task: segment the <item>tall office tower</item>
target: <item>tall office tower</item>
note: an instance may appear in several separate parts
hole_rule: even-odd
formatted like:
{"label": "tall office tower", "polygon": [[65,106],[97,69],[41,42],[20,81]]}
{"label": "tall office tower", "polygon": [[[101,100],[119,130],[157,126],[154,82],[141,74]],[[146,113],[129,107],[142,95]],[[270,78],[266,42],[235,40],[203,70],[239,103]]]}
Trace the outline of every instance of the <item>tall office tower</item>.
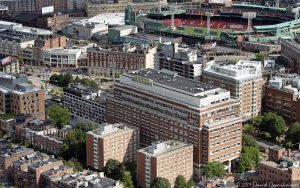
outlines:
{"label": "tall office tower", "polygon": [[163,142],[157,141],[158,142],[153,142],[151,146],[138,150],[137,155],[137,176],[138,186],[146,188],[150,187],[151,183],[155,178],[160,177],[168,179],[172,187],[174,186],[177,175],[183,175],[187,180],[191,179],[193,174],[193,148],[192,144],[188,144],[172,140]]}
{"label": "tall office tower", "polygon": [[102,170],[106,163],[109,159],[113,159],[117,160],[122,163],[127,162],[131,162],[135,163],[136,159],[136,152],[139,148],[139,128],[131,126],[121,123],[117,123],[115,124],[103,124],[97,129],[90,131],[86,133],[87,158],[87,166],[91,167],[97,170]]}
{"label": "tall office tower", "polygon": [[177,140],[183,142],[194,144],[194,175],[200,177],[201,175],[201,167],[206,163],[210,161],[217,161],[224,162],[224,164],[230,166],[231,161],[239,157],[241,149],[241,137],[242,119],[240,115],[240,108],[238,100],[230,98],[230,92],[223,89],[190,79],[178,76],[177,73],[164,70],[159,71],[150,69],[146,69],[121,75],[119,82],[115,82],[114,95],[108,96],[107,119],[108,122],[122,122],[129,123],[140,128],[141,146],[147,146],[157,140]]}
{"label": "tall office tower", "polygon": [[232,97],[239,99],[240,103],[241,113],[243,117],[243,121],[247,121],[252,117],[259,115],[261,113],[262,93],[262,89],[264,82],[262,77],[262,73],[261,62],[257,61],[241,60],[235,64],[228,62],[221,62],[211,61],[207,63],[207,67],[203,70],[202,79],[203,82],[217,86],[225,89],[230,91]]}

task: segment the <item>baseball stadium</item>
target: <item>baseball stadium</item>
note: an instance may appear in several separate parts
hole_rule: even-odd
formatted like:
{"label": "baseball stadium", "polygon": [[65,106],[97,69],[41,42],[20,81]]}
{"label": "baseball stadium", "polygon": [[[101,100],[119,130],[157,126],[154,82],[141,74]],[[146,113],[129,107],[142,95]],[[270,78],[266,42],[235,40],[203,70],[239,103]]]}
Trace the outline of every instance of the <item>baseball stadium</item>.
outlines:
{"label": "baseball stadium", "polygon": [[281,39],[293,38],[300,33],[300,29],[299,8],[283,8],[257,5],[247,4],[226,4],[183,3],[185,4],[180,4],[161,6],[152,10],[144,12],[140,10],[137,10],[129,4],[125,11],[125,20],[127,24],[135,25],[146,32],[153,32],[168,36],[181,36],[186,38],[190,38],[190,40],[210,38],[227,42],[234,42],[246,40],[256,42],[269,41]]}

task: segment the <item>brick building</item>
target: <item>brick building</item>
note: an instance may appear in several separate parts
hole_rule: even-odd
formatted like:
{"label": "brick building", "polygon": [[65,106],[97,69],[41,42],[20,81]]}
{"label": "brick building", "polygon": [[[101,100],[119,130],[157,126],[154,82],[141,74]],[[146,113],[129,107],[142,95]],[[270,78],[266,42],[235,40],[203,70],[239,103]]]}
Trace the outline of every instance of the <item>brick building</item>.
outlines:
{"label": "brick building", "polygon": [[143,45],[136,46],[126,45],[119,48],[113,48],[108,50],[100,48],[92,47],[87,49],[88,59],[89,73],[92,75],[100,75],[108,77],[118,77],[122,74],[130,71],[143,69],[148,68],[154,68],[154,55],[156,52],[156,47],[142,46]]}
{"label": "brick building", "polygon": [[240,43],[239,42],[239,46],[243,49],[242,50],[261,53],[262,52],[266,52],[270,54],[279,54],[281,51],[281,45],[280,43],[262,42],[252,42],[244,41]]}
{"label": "brick building", "polygon": [[[34,148],[45,151],[52,154],[59,154],[62,152],[64,141],[67,135],[72,129],[71,127],[67,126],[62,129],[58,129],[44,124],[39,124],[39,128],[32,129],[29,125],[21,129],[21,142],[27,143],[32,145]],[[42,130],[40,127],[43,127]]]}
{"label": "brick building", "polygon": [[22,147],[18,147],[12,148],[6,147],[1,149],[0,162],[0,182],[12,182],[13,180],[13,163],[21,158],[34,153],[34,150]]}
{"label": "brick building", "polygon": [[275,112],[279,115],[280,115],[289,123],[295,122],[296,121],[300,121],[300,113],[299,115],[300,107],[299,91],[300,87],[300,79],[296,78],[292,79],[286,83],[284,83],[285,81],[281,78],[274,78],[270,79],[265,88],[265,93],[263,101],[263,110],[266,112]]}
{"label": "brick building", "polygon": [[28,166],[32,164],[40,162],[44,160],[49,160],[50,158],[51,157],[42,153],[34,153],[32,154],[26,155],[25,157],[21,157],[20,160],[15,161],[13,164],[13,177],[14,175],[13,182],[14,186],[18,187],[22,187],[26,188],[31,186],[28,183]]}
{"label": "brick building", "polygon": [[142,146],[149,146],[153,141],[160,140],[176,140],[193,144],[194,146],[194,174],[199,177],[202,175],[201,169],[203,165],[210,161],[219,161],[231,168],[231,161],[239,157],[241,150],[241,125],[242,119],[240,115],[240,108],[239,101],[230,97],[230,92],[220,88],[193,80],[178,76],[177,73],[164,70],[159,71],[150,69],[146,69],[122,75],[119,82],[115,82],[114,95],[108,96],[107,117],[108,122],[124,122],[140,128],[140,137]]}
{"label": "brick building", "polygon": [[300,47],[299,40],[281,40],[282,52],[282,56],[284,60],[288,63],[290,67],[294,69],[294,70],[298,72],[300,69]]}
{"label": "brick building", "polygon": [[69,16],[68,14],[58,13],[51,13],[47,14],[37,13],[24,12],[20,13],[14,17],[15,22],[23,24],[23,25],[32,27],[45,29],[53,31],[57,31],[61,30],[62,26],[67,23],[69,22]]}
{"label": "brick building", "polygon": [[243,117],[244,121],[246,121],[250,118],[261,114],[262,96],[262,92],[264,81],[262,77],[262,67],[261,62],[255,61],[241,60],[235,64],[229,62],[225,62],[221,61],[217,62],[213,60],[207,63],[207,67],[203,70],[202,79],[203,82],[217,86],[225,89],[230,91],[231,96],[240,100],[241,113]]}
{"label": "brick building", "polygon": [[63,165],[63,162],[59,160],[53,159],[48,159],[50,160],[46,160],[38,162],[28,166],[28,183],[30,186],[30,188],[37,188],[41,187],[41,177],[42,173],[52,169]]}
{"label": "brick building", "polygon": [[20,114],[30,114],[35,117],[41,119],[45,119],[44,98],[45,94],[43,90],[33,87],[33,85],[27,83],[28,77],[24,75],[20,75],[6,74],[0,72],[0,112],[5,113],[12,113],[17,115]]}
{"label": "brick building", "polygon": [[254,178],[257,182],[266,183],[270,183],[282,185],[289,185],[292,187],[296,185],[299,185],[300,179],[300,156],[299,152],[292,152],[281,147],[277,146],[273,147],[269,147],[269,159],[265,161],[261,161],[259,164],[258,171],[258,176]]}
{"label": "brick building", "polygon": [[138,150],[137,157],[137,176],[138,186],[143,188],[150,187],[151,183],[155,178],[160,177],[168,179],[172,187],[174,186],[176,177],[180,175],[184,176],[188,180],[193,177],[193,148],[192,144],[187,144],[172,140],[163,142],[157,141],[158,142],[153,142],[151,146]]}
{"label": "brick building", "polygon": [[87,166],[91,167],[94,169],[101,171],[109,159],[114,159],[119,161],[122,163],[130,162],[135,163],[136,161],[136,152],[139,148],[139,130],[138,128],[121,123],[114,124],[102,124],[100,128],[90,131],[86,133],[87,162]]}

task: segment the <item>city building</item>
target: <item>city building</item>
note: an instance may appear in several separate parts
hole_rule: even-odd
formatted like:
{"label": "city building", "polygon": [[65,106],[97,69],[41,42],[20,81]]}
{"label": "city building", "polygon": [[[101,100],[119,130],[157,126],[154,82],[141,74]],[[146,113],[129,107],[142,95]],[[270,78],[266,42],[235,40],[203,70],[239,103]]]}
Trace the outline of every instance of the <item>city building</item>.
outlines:
{"label": "city building", "polygon": [[166,69],[172,71],[177,72],[179,76],[180,76],[192,79],[199,80],[202,73],[203,61],[203,59],[198,57],[197,52],[197,50],[186,47],[182,47],[177,44],[179,43],[174,43],[171,45],[163,45],[162,49],[157,53],[155,61],[155,69],[159,70],[164,69]]}
{"label": "city building", "polygon": [[27,176],[28,180],[28,184],[29,184],[31,188],[37,188],[41,187],[41,177],[42,173],[57,167],[65,165],[63,163],[63,161],[51,158],[50,159],[37,162],[28,166],[28,174]]}
{"label": "city building", "polygon": [[300,69],[300,47],[299,40],[281,40],[282,52],[282,57],[289,65],[292,68],[296,71],[298,72]]}
{"label": "city building", "polygon": [[230,91],[231,96],[240,100],[240,110],[244,120],[245,121],[261,113],[262,97],[262,91],[264,80],[262,77],[262,67],[261,62],[257,61],[241,60],[235,64],[230,62],[222,61],[214,61],[214,60],[207,63],[207,67],[203,70],[202,79],[203,82],[217,86],[225,89]]}
{"label": "city building", "polygon": [[65,165],[58,165],[60,166],[56,166],[46,171],[42,172],[40,178],[40,182],[39,187],[48,187],[50,188],[51,184],[51,181],[53,177],[56,177],[60,175],[70,174],[73,173],[73,168],[69,166]]}
{"label": "city building", "polygon": [[0,57],[13,56],[22,56],[22,49],[26,48],[29,45],[33,45],[35,37],[32,35],[27,35],[27,33],[23,33],[11,30],[1,30],[0,33]]}
{"label": "city building", "polygon": [[[115,13],[124,12],[125,9],[128,3],[128,2],[124,0],[112,1],[106,0],[102,1],[94,0],[90,0],[86,2],[85,7],[85,13],[86,11],[88,17],[91,17],[97,15],[101,13]],[[132,1],[132,5],[138,10],[149,10],[155,8],[159,6],[159,4],[165,4],[168,2],[164,0],[160,1],[153,1],[149,0],[141,1],[135,0],[137,1]]]}
{"label": "city building", "polygon": [[67,36],[70,37],[83,40],[84,39],[86,40],[94,38],[99,38],[99,36],[104,34],[107,33],[108,29],[108,25],[104,23],[101,23],[91,22],[88,20],[83,20],[81,21],[73,22],[66,25],[62,27],[62,33]]}
{"label": "city building", "polygon": [[32,85],[27,83],[28,81],[28,77],[24,75],[17,75],[2,73],[0,71],[0,113],[12,113],[17,115],[22,114],[30,114],[36,118],[41,119],[45,119],[44,98],[45,93],[43,90],[36,88]]}
{"label": "city building", "polygon": [[[20,130],[21,134],[21,142],[26,143],[31,145],[35,148],[39,150],[45,151],[52,154],[59,154],[62,152],[64,141],[67,135],[72,129],[70,126],[67,126],[62,129],[58,129],[43,123],[43,121],[38,121],[34,120],[36,123],[40,125],[40,127],[33,128],[32,126],[27,126],[23,128]],[[44,124],[45,125],[43,130],[38,130],[41,126],[42,128]]]}
{"label": "city building", "polygon": [[300,114],[298,113],[300,109],[300,97],[299,93],[300,87],[300,78],[298,77],[285,79],[281,77],[276,77],[270,79],[265,88],[265,94],[263,100],[263,111],[266,112],[276,112],[276,114],[280,115],[289,123],[295,122],[296,121],[300,122]]}
{"label": "city building", "polygon": [[26,187],[24,188],[30,187],[28,183],[28,166],[32,164],[40,162],[44,160],[49,160],[50,158],[51,157],[47,155],[42,153],[36,152],[37,153],[30,154],[23,157],[13,163],[13,178],[14,176],[13,182],[14,186],[19,187]]}
{"label": "city building", "polygon": [[83,0],[67,0],[67,4],[68,10],[84,10],[85,2],[87,1]]}
{"label": "city building", "polygon": [[87,166],[91,167],[94,169],[102,171],[106,163],[109,159],[113,159],[117,160],[122,163],[130,162],[135,164],[136,160],[136,152],[139,148],[139,130],[138,128],[121,123],[114,124],[102,124],[99,128],[92,131],[87,132],[86,134],[87,162]]}
{"label": "city building", "polygon": [[115,83],[113,95],[108,96],[107,115],[107,120],[109,123],[118,122],[124,122],[140,128],[140,138],[141,146],[149,146],[153,141],[160,140],[176,140],[193,144],[194,158],[194,175],[198,177],[202,176],[202,168],[205,163],[212,161],[217,161],[224,162],[230,171],[231,165],[231,161],[239,157],[241,150],[241,129],[242,118],[240,115],[240,107],[239,100],[230,97],[230,92],[220,88],[190,79],[178,76],[178,73],[165,70],[160,70],[146,69],[124,74],[121,76],[119,81]]}
{"label": "city building", "polygon": [[79,188],[77,187],[84,188],[96,187],[115,188],[123,188],[122,184],[116,181],[109,178],[105,177],[103,172],[97,173],[90,171],[85,171],[81,172],[68,174],[65,174],[54,177],[51,178],[50,188],[55,188],[59,187],[68,188]]}
{"label": "city building", "polygon": [[265,52],[271,54],[280,54],[281,52],[281,44],[277,42],[256,42],[242,41],[244,42],[240,42],[239,45],[242,49],[242,50],[254,52],[259,53]]}
{"label": "city building", "polygon": [[137,34],[138,32],[137,26],[127,25],[121,25],[123,26],[119,26],[111,28],[108,29],[108,41],[111,43],[116,43],[120,42],[121,39],[119,38],[133,34]]}
{"label": "city building", "polygon": [[0,28],[4,30],[9,30],[13,35],[13,33],[25,36],[30,36],[45,35],[49,35],[53,34],[53,32],[45,29],[42,29],[33,27],[23,26],[22,24],[13,22],[14,21],[0,21]]}
{"label": "city building", "polygon": [[53,6],[54,10],[57,11],[67,10],[67,1],[65,0],[0,0],[0,4],[2,5],[6,5],[10,13],[27,12],[42,12],[42,8],[44,7]]}
{"label": "city building", "polygon": [[53,31],[60,31],[63,25],[69,22],[69,14],[64,14],[60,12],[44,14],[40,13],[25,12],[21,12],[14,17],[14,20],[15,22],[23,24],[23,25],[32,27],[41,28]]}
{"label": "city building", "polygon": [[1,72],[10,73],[15,73],[15,74],[19,73],[19,60],[15,57],[9,56],[1,60],[0,61],[0,70]]}
{"label": "city building", "polygon": [[135,70],[138,70],[148,68],[154,68],[154,55],[157,51],[157,47],[153,47],[146,45],[141,45],[135,46],[128,44],[121,45],[123,46],[107,49],[100,48],[98,47],[88,48],[87,51],[89,71],[90,75],[100,75],[108,77],[119,77],[121,74]]}
{"label": "city building", "polygon": [[258,171],[258,175],[254,178],[258,182],[262,182],[267,183],[272,182],[272,184],[276,184],[283,185],[281,184],[290,185],[299,185],[300,177],[300,154],[298,151],[292,152],[290,150],[286,150],[286,149],[279,146],[274,146],[269,148],[269,158],[268,160],[264,160],[259,163]]}
{"label": "city building", "polygon": [[20,160],[20,158],[34,153],[34,150],[28,148],[20,147],[15,147],[9,148],[11,147],[5,147],[1,149],[0,160],[0,182],[12,182],[13,180],[13,163],[16,161]]}
{"label": "city building", "polygon": [[74,116],[75,119],[80,120],[87,121],[92,123],[101,124],[106,122],[106,98],[108,93],[109,95],[110,91],[108,90],[99,90],[86,87],[82,85],[76,84],[70,84],[69,86],[64,88],[64,99],[63,103],[64,107],[68,109],[70,113]]}
{"label": "city building", "polygon": [[151,146],[138,150],[137,157],[138,155],[137,164],[137,179],[139,187],[148,188],[151,184],[155,178],[160,177],[168,179],[172,188],[175,184],[175,180],[178,175],[182,175],[185,179],[190,180],[193,176],[193,148],[192,144],[188,144],[172,140],[161,142],[159,141],[153,142]]}
{"label": "city building", "polygon": [[81,50],[77,48],[73,49],[74,48],[53,48],[51,49],[43,49],[43,60],[44,64],[49,66],[51,67],[55,66],[56,67],[62,67],[60,68],[67,67],[77,67],[77,65],[79,58],[81,54]]}

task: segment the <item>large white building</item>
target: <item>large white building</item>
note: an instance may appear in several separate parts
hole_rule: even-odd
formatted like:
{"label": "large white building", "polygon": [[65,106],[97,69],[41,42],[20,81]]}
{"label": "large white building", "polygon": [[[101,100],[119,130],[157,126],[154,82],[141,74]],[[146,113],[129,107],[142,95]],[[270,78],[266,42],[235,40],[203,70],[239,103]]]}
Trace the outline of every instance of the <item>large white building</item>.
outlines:
{"label": "large white building", "polygon": [[207,67],[203,70],[202,81],[228,90],[230,91],[232,97],[239,99],[240,101],[241,114],[243,115],[244,120],[248,120],[248,119],[261,113],[262,91],[263,84],[262,69],[262,65],[260,61],[256,61],[242,60],[235,64],[228,62],[218,62],[213,60],[207,63]]}
{"label": "large white building", "polygon": [[80,21],[79,21],[67,24],[68,25],[63,26],[62,31],[63,34],[70,37],[81,39],[86,39],[97,38],[101,35],[108,32],[108,25],[104,23],[90,22],[92,21],[86,20],[82,20]]}
{"label": "large white building", "polygon": [[71,67],[77,67],[77,62],[81,53],[81,49],[75,48],[77,49],[67,48],[56,48],[52,49],[44,49],[43,52],[43,59],[44,63],[50,66]]}

